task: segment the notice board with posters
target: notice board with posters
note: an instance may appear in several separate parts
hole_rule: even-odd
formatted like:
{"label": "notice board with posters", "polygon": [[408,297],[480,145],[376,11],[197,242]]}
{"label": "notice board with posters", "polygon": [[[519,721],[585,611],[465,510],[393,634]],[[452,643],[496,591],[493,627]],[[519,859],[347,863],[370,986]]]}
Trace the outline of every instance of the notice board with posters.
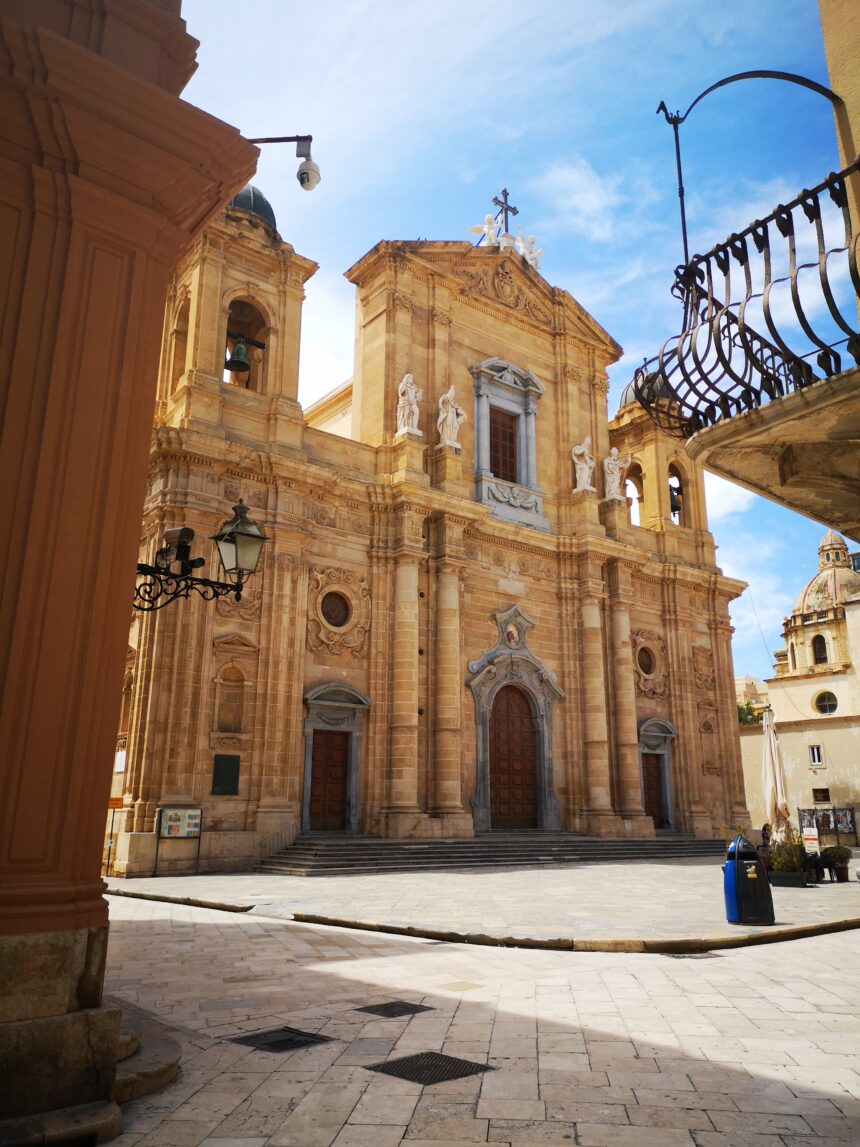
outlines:
{"label": "notice board with posters", "polygon": [[160,822],[160,838],[180,839],[200,838],[202,810],[198,808],[162,808]]}

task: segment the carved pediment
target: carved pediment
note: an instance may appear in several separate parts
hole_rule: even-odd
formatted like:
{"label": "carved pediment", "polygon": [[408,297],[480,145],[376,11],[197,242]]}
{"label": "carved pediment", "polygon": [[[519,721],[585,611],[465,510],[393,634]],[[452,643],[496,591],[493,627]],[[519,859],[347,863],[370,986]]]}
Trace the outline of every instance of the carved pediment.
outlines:
{"label": "carved pediment", "polygon": [[232,633],[213,639],[213,652],[219,656],[242,657],[256,657],[258,652],[257,646],[238,633]]}
{"label": "carved pediment", "polygon": [[460,293],[486,298],[493,302],[499,303],[543,326],[550,326],[552,322],[552,310],[548,300],[537,293],[530,279],[518,265],[521,257],[505,255],[491,261],[488,265],[454,270],[453,274],[460,284]]}
{"label": "carved pediment", "polygon": [[470,372],[476,381],[482,378],[521,393],[533,392],[539,397],[545,393],[545,388],[531,372],[499,358],[492,358],[483,361],[476,366],[469,367]]}

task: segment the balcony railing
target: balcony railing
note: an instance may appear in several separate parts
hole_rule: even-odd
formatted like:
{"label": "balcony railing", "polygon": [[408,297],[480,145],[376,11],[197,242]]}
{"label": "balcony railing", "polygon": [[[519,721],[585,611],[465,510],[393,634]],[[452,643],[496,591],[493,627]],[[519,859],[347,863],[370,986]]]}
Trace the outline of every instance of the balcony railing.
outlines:
{"label": "balcony railing", "polygon": [[718,421],[758,407],[860,363],[860,334],[857,327],[857,302],[860,297],[858,251],[860,232],[853,229],[845,180],[860,169],[859,160],[783,206],[678,269],[672,291],[684,304],[683,332],[664,343],[658,354],[636,370],[634,393],[653,419],[666,431],[683,439]]}

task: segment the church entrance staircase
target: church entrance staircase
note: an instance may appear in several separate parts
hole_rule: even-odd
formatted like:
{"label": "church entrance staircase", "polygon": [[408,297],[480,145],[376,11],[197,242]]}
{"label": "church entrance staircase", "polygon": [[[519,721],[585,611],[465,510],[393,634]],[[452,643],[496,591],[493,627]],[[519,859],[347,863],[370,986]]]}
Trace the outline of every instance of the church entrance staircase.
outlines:
{"label": "church entrance staircase", "polygon": [[255,870],[289,875],[314,876],[402,872],[548,867],[589,863],[672,860],[721,857],[726,853],[724,840],[701,840],[684,834],[664,833],[651,840],[617,840],[589,837],[568,833],[493,833],[475,837],[444,840],[395,840],[339,834],[309,834],[299,837],[293,845],[261,861]]}

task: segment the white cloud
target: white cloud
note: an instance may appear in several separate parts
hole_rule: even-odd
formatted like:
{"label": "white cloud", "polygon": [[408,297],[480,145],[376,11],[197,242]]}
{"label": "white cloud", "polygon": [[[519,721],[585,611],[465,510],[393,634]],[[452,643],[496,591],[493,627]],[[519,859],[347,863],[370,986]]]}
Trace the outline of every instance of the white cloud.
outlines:
{"label": "white cloud", "polygon": [[754,493],[717,475],[706,471],[704,478],[708,517],[711,524],[731,515],[744,512],[754,504],[756,497]]}
{"label": "white cloud", "polygon": [[618,229],[618,210],[625,200],[619,189],[622,183],[621,175],[600,176],[581,155],[569,162],[552,164],[530,184],[529,190],[546,204],[547,214],[537,221],[536,226],[549,234],[566,232],[582,235],[592,240],[607,241],[614,237]]}
{"label": "white cloud", "polygon": [[351,377],[353,368],[354,328],[354,287],[340,276],[319,271],[307,284],[302,316],[302,334],[299,379],[299,398],[305,408]]}

